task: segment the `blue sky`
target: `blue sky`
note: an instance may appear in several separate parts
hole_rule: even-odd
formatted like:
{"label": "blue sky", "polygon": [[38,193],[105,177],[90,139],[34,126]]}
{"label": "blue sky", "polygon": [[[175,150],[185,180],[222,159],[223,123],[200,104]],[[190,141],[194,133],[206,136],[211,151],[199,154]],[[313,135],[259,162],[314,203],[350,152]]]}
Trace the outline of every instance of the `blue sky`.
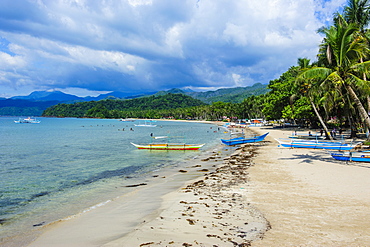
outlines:
{"label": "blue sky", "polygon": [[298,58],[306,57],[315,60],[319,44],[322,39],[316,32],[318,28],[329,23],[334,12],[345,4],[347,0],[138,0],[0,0],[0,97],[8,97],[16,95],[26,95],[37,90],[59,90],[80,96],[95,95],[105,92],[116,91],[139,93],[178,88],[190,88],[197,91],[203,91],[229,87],[248,86],[258,83],[266,84],[271,80],[277,78],[290,67],[296,65]]}

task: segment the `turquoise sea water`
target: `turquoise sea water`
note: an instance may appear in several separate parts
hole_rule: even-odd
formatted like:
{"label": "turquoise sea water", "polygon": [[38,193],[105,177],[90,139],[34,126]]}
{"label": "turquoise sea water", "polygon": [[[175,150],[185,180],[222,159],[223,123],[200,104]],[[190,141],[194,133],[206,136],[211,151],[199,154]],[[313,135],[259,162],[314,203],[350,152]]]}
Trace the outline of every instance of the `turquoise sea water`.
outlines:
{"label": "turquoise sea water", "polygon": [[0,117],[0,239],[15,235],[19,235],[41,225],[46,224],[82,211],[92,206],[106,201],[124,192],[121,188],[132,184],[139,183],[143,178],[152,176],[156,172],[172,166],[181,161],[191,159],[202,151],[160,151],[138,150],[129,142],[140,143],[152,142],[151,136],[177,136],[176,141],[185,141],[189,143],[206,143],[202,150],[211,149],[220,143],[219,139],[227,137],[223,130],[212,124],[165,121],[156,121],[156,128],[138,127],[134,126],[135,122],[121,122],[117,120],[56,118],[39,118],[41,124],[15,124],[14,120],[19,119],[12,117]]}

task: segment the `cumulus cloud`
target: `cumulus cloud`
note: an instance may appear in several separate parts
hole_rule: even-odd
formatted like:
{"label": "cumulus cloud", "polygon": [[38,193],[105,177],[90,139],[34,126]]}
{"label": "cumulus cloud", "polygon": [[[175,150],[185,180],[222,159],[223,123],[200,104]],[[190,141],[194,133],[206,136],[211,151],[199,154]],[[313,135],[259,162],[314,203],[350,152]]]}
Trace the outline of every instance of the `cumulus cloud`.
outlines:
{"label": "cumulus cloud", "polygon": [[50,89],[74,89],[97,91],[125,91],[138,92],[162,90],[177,87],[189,87],[195,89],[211,89],[223,87],[248,86],[258,82],[267,83],[295,64],[299,57],[307,57],[314,60],[321,38],[315,31],[330,21],[333,13],[343,6],[345,0],[173,0],[123,0],[119,1],[107,0],[57,0],[53,1],[39,0],[25,0],[21,1],[1,0],[0,6],[0,86],[4,91],[7,87],[10,94],[14,94],[14,89],[28,94],[29,90]]}

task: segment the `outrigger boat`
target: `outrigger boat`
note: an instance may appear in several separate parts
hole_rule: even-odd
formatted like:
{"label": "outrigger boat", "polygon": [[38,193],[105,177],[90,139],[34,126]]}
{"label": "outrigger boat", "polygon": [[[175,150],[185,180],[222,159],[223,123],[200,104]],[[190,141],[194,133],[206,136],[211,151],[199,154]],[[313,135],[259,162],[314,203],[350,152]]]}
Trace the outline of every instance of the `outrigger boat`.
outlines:
{"label": "outrigger boat", "polygon": [[343,152],[339,153],[330,153],[333,158],[340,161],[345,161],[364,162],[370,162],[370,152]]}
{"label": "outrigger boat", "polygon": [[15,123],[38,123],[42,122],[39,120],[35,120],[37,119],[29,117],[24,119],[19,118],[19,120],[14,120]]}
{"label": "outrigger boat", "polygon": [[138,148],[139,149],[161,150],[197,150],[205,145],[206,144],[193,144],[173,143],[162,143],[142,144],[136,144],[131,142],[131,144]]}
{"label": "outrigger boat", "polygon": [[[134,124],[135,126],[140,127],[156,127],[157,125],[152,124],[148,124],[146,120],[145,123]],[[150,121],[148,122],[153,122],[151,121]]]}
{"label": "outrigger boat", "polygon": [[318,140],[300,140],[290,139],[286,140],[282,139],[274,139],[279,142],[281,147],[298,148],[305,148],[318,149],[339,150],[347,151],[352,149],[356,147],[358,145],[362,143],[362,142],[351,143],[337,142]]}
{"label": "outrigger boat", "polygon": [[229,146],[241,144],[250,143],[260,142],[264,140],[265,138],[269,133],[268,131],[267,133],[266,133],[262,135],[249,138],[240,137],[227,140],[223,139],[221,139],[221,142],[224,144]]}
{"label": "outrigger boat", "polygon": [[325,139],[325,136],[315,135],[292,135],[290,136],[289,137],[289,138],[296,139],[306,139],[313,140],[318,139],[322,140]]}

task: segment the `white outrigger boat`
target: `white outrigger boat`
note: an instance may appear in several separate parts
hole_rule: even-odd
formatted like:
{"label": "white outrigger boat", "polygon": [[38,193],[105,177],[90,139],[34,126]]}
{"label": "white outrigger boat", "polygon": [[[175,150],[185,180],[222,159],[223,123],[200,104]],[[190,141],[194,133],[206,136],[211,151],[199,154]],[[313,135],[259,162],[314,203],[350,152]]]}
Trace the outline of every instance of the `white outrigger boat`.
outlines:
{"label": "white outrigger boat", "polygon": [[150,123],[154,121],[149,121],[149,124],[148,122],[148,121],[143,122],[145,123],[134,124],[135,126],[140,127],[154,127],[158,126],[154,124],[150,124]]}
{"label": "white outrigger boat", "polygon": [[14,120],[15,123],[38,123],[42,122],[39,120],[35,120],[37,119],[29,117],[24,119],[20,118],[18,119],[20,120]]}

